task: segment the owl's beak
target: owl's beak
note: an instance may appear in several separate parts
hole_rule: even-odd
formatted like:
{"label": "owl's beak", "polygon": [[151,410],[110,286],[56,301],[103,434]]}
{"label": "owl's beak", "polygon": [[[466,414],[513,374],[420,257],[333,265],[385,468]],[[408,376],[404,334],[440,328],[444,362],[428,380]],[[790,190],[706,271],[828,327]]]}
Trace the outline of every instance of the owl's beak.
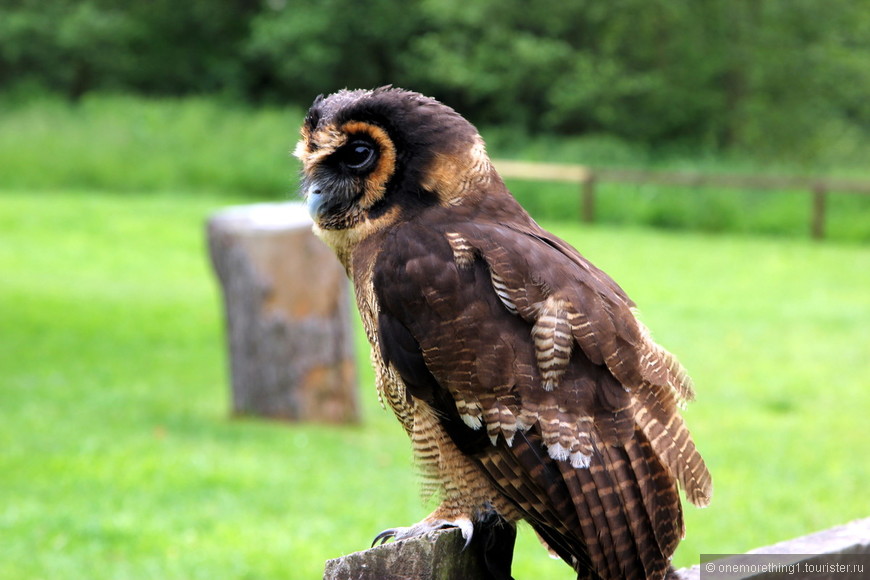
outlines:
{"label": "owl's beak", "polygon": [[328,222],[333,222],[348,212],[354,203],[353,192],[339,183],[335,183],[327,179],[326,183],[316,177],[302,184],[306,206],[310,216],[318,225],[323,226]]}
{"label": "owl's beak", "polygon": [[316,182],[307,187],[304,194],[306,206],[309,214],[316,222],[323,212],[327,196]]}

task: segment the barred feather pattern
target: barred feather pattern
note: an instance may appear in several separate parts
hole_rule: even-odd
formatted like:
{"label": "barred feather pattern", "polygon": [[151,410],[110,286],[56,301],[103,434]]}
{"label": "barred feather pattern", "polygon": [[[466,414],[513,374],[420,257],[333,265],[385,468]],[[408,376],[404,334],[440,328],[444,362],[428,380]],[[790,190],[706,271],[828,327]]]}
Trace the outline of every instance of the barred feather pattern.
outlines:
{"label": "barred feather pattern", "polygon": [[[684,530],[676,481],[695,505],[707,505],[712,489],[710,477],[676,409],[693,395],[690,381],[675,357],[657,345],[635,315],[633,304],[616,284],[580,257],[554,260],[565,251],[541,232],[521,233],[498,225],[475,223],[446,225],[439,241],[418,230],[381,242],[384,259],[374,261],[372,279],[356,285],[373,285],[372,311],[400,320],[418,342],[427,373],[450,394],[463,425],[485,434],[489,448],[472,456],[494,489],[486,497],[507,497],[519,515],[530,522],[551,549],[591,578],[661,578]],[[452,497],[450,489],[469,487],[470,471],[459,477],[437,463],[434,448],[416,431],[412,437],[418,461],[428,466],[428,482],[444,497]],[[479,300],[488,291],[493,300]],[[381,325],[374,334],[386,332]]]}
{"label": "barred feather pattern", "polygon": [[[354,270],[357,274],[354,285],[357,304],[366,334],[372,347],[371,358],[376,374],[376,386],[379,400],[393,411],[411,440],[415,463],[421,478],[421,495],[424,501],[436,495],[441,503],[426,520],[449,520],[472,516],[486,506],[494,506],[505,519],[514,523],[520,516],[513,504],[505,500],[475,463],[459,451],[439,423],[437,411],[410,396],[396,369],[384,361],[379,346],[377,315],[379,308],[372,283],[372,271],[377,253],[363,253]],[[474,410],[465,409],[479,418],[482,414],[481,407],[476,404]],[[498,421],[509,423],[508,417],[499,415]],[[471,426],[479,429],[483,420],[479,420]],[[457,401],[457,407],[465,404],[461,401]]]}
{"label": "barred feather pattern", "polygon": [[376,253],[364,255],[366,259],[356,265],[355,271],[357,275],[354,286],[356,302],[367,338],[371,346],[370,355],[372,366],[375,372],[375,382],[378,399],[382,406],[388,405],[409,435],[413,432],[413,421],[414,403],[413,399],[407,396],[405,387],[397,373],[384,362],[379,345],[379,336],[376,323],[378,308],[372,285],[372,269]]}

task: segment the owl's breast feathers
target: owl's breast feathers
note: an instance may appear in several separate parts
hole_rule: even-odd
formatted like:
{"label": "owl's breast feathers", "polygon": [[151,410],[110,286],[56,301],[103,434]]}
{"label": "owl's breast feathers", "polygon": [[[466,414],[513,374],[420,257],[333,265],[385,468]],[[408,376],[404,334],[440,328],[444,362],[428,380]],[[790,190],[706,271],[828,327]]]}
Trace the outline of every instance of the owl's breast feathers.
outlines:
{"label": "owl's breast feathers", "polygon": [[679,414],[678,406],[693,395],[688,377],[674,357],[654,343],[633,312],[633,304],[618,285],[562,241],[536,226],[532,221],[497,222],[451,208],[433,207],[410,220],[399,222],[367,239],[356,251],[376,254],[369,279],[377,304],[378,359],[396,371],[410,396],[432,408],[454,444],[474,461],[555,552],[579,570],[589,569],[602,577],[662,577],[684,529],[676,481],[695,505],[707,505],[713,489],[710,476]]}

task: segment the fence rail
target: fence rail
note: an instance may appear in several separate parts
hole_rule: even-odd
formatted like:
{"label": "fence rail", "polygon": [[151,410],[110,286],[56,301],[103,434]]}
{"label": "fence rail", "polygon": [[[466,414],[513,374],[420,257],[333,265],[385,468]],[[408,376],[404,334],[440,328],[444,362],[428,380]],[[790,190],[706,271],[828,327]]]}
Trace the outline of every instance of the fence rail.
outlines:
{"label": "fence rail", "polygon": [[528,180],[577,183],[580,187],[582,221],[591,222],[595,220],[596,183],[604,182],[692,187],[721,187],[739,189],[772,190],[804,190],[812,193],[812,205],[810,231],[811,236],[816,239],[824,239],[827,198],[829,192],[870,195],[870,181],[817,177],[804,177],[728,174],[712,174],[681,172],[664,172],[639,170],[594,168],[581,165],[536,163],[508,160],[494,160],[494,164],[502,178]]}

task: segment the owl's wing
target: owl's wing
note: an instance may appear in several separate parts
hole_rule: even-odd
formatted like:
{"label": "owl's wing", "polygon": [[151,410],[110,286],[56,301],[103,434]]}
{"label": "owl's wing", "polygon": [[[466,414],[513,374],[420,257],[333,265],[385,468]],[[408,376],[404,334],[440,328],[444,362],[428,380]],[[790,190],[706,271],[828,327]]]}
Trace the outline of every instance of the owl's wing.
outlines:
{"label": "owl's wing", "polygon": [[462,452],[473,458],[498,488],[517,507],[552,549],[580,570],[589,568],[602,577],[628,577],[637,571],[648,576],[660,576],[684,531],[676,480],[693,503],[705,506],[711,493],[711,479],[677,411],[678,403],[692,395],[687,376],[673,357],[655,344],[634,316],[630,300],[612,280],[555,237],[532,227],[517,230],[502,224],[472,222],[427,224],[412,220],[387,233],[372,275],[380,309],[378,317],[379,344],[384,361],[396,368],[411,395],[433,407],[447,433]]}

